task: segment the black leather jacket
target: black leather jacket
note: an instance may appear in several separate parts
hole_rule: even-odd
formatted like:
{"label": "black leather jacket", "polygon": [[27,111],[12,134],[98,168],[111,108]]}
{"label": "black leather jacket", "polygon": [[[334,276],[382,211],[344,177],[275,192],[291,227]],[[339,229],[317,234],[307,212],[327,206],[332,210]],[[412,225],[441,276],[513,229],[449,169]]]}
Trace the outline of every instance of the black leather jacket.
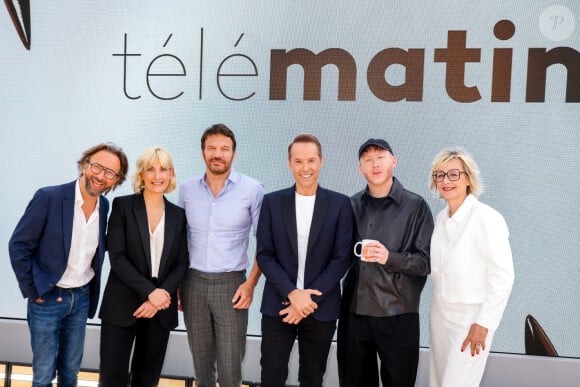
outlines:
{"label": "black leather jacket", "polygon": [[363,262],[356,258],[345,279],[343,289],[343,308],[353,313],[366,316],[385,317],[408,313],[418,313],[421,293],[430,270],[430,242],[433,229],[433,218],[429,207],[422,197],[405,189],[399,181],[393,178],[393,186],[388,196],[384,198],[374,198],[369,195],[367,188],[351,197],[355,220],[355,241],[366,239],[374,239],[380,241],[389,251],[389,256],[386,264]]}

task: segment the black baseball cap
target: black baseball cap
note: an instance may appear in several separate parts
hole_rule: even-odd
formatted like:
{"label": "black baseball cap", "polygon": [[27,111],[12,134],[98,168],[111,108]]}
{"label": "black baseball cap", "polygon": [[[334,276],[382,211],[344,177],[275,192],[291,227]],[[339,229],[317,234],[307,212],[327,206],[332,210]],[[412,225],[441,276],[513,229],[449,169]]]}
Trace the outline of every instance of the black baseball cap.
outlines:
{"label": "black baseball cap", "polygon": [[392,149],[388,142],[382,139],[376,139],[370,138],[372,139],[369,139],[360,146],[359,149],[358,156],[359,154],[359,159],[366,150],[368,148],[372,146],[373,146],[389,151],[392,155],[393,153]]}

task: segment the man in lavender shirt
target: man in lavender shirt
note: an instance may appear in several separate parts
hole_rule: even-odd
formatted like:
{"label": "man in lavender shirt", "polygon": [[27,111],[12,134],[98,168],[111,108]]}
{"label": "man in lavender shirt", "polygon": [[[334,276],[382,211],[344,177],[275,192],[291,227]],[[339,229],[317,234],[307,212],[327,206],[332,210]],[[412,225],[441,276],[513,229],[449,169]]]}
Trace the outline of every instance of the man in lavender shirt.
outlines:
{"label": "man in lavender shirt", "polygon": [[224,124],[216,124],[205,130],[201,138],[202,155],[206,165],[205,173],[191,178],[181,185],[179,195],[179,205],[185,209],[188,225],[188,241],[190,265],[181,293],[182,306],[195,372],[197,387],[214,387],[218,379],[220,387],[240,387],[242,380],[241,365],[245,352],[248,309],[252,301],[254,288],[261,274],[258,265],[254,264],[247,280],[245,272],[249,265],[247,252],[250,229],[256,230],[261,205],[264,194],[264,186],[259,182],[232,169],[232,163],[236,154],[236,140],[233,132]]}

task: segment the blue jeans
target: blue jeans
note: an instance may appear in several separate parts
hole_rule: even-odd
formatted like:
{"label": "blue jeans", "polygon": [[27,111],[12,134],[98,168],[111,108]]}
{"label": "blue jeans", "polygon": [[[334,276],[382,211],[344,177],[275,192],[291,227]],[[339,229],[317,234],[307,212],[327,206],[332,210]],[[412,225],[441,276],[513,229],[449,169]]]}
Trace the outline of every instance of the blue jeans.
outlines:
{"label": "blue jeans", "polygon": [[33,370],[33,387],[50,387],[58,371],[58,387],[77,386],[77,379],[81,364],[84,346],[85,330],[89,307],[89,285],[78,288],[70,289],[57,288],[48,295],[43,296],[44,302],[38,303],[33,300],[28,300],[28,323],[31,339],[33,358],[32,364]]}

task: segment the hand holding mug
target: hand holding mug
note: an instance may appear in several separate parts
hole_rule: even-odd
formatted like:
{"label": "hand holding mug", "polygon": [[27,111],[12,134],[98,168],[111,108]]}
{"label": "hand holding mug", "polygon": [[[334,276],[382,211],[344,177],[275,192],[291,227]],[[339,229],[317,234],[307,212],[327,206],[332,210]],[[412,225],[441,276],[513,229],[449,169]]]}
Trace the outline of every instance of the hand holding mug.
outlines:
{"label": "hand holding mug", "polygon": [[[372,239],[363,239],[363,240],[355,243],[354,248],[354,254],[358,257],[363,261],[368,262],[373,262],[371,247],[370,248],[369,244],[375,244],[379,242]],[[360,245],[360,250],[359,248]]]}
{"label": "hand holding mug", "polygon": [[358,257],[364,262],[377,262],[384,265],[387,261],[389,253],[388,251],[379,241],[371,239],[364,239],[356,243],[354,247],[354,254]]}

